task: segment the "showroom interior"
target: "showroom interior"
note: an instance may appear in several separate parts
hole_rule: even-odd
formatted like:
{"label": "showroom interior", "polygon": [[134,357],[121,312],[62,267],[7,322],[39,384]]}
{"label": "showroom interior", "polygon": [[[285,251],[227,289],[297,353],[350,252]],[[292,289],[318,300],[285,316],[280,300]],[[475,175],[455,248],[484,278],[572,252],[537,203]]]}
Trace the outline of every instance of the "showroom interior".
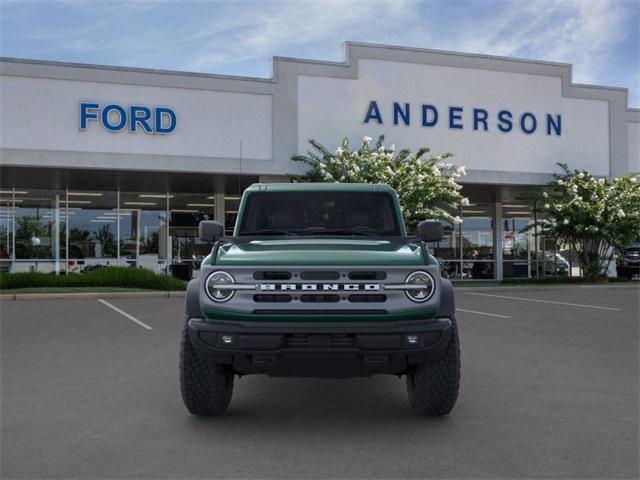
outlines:
{"label": "showroom interior", "polygon": [[[34,271],[66,274],[88,271],[99,266],[126,266],[150,269],[155,272],[182,275],[185,267],[190,273],[210,250],[211,246],[198,240],[198,221],[214,219],[224,223],[227,235],[232,235],[242,191],[251,184],[259,181],[259,177],[250,175],[192,175],[180,173],[116,172],[4,167],[0,195],[0,251],[5,262],[13,258],[11,271]],[[447,277],[457,280],[494,280],[499,272],[505,279],[549,275],[579,275],[578,267],[568,268],[566,262],[577,264],[570,251],[562,251],[553,239],[537,238],[535,229],[530,227],[537,215],[531,189],[465,184],[462,192],[470,198],[470,204],[450,211],[464,220],[460,225],[445,224],[445,239],[431,247]],[[516,199],[511,201],[496,201],[503,192]]]}

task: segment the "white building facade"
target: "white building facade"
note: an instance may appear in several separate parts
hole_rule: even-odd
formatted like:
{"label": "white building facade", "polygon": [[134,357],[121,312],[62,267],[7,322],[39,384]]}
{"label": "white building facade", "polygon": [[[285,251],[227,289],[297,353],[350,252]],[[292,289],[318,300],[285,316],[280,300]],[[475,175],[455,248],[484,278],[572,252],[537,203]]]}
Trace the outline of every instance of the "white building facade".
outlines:
{"label": "white building facade", "polygon": [[386,143],[413,150],[427,145],[433,153],[454,152],[454,163],[466,166],[468,175],[461,180],[472,204],[458,211],[464,223],[446,228],[446,239],[435,248],[445,273],[453,279],[495,279],[564,273],[557,263],[571,262],[571,253],[523,229],[535,219],[531,190],[550,181],[559,161],[606,178],[640,170],[640,110],[627,107],[627,89],[572,84],[570,65],[477,55],[346,42],[343,62],[326,62],[274,57],[270,79],[250,78],[13,59],[0,59],[1,122],[0,127],[0,260],[13,271],[80,271],[96,265],[129,265],[165,271],[204,255],[208,248],[196,240],[197,222],[212,217],[232,228],[241,192],[250,183],[286,180],[288,173],[300,173],[301,166],[290,161],[292,155],[307,151],[309,137],[335,149],[345,135],[358,144],[364,136],[385,135]]}

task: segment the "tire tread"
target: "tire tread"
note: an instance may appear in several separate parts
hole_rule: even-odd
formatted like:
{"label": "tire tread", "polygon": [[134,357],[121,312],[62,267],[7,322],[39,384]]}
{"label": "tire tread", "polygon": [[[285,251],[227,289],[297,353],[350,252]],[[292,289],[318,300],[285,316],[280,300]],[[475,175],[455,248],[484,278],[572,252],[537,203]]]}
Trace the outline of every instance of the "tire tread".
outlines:
{"label": "tire tread", "polygon": [[230,402],[233,390],[233,373],[221,365],[209,362],[200,356],[195,349],[190,339],[187,325],[189,319],[186,319],[181,335],[180,364],[180,382],[182,399],[189,412],[195,415],[208,416],[220,415],[225,412]]}
{"label": "tire tread", "polygon": [[457,324],[454,317],[452,320],[452,332],[449,342],[443,355],[435,361],[418,365],[413,370],[407,374],[407,388],[410,404],[416,413],[427,416],[442,416],[450,413],[457,400],[460,382],[460,348]]}

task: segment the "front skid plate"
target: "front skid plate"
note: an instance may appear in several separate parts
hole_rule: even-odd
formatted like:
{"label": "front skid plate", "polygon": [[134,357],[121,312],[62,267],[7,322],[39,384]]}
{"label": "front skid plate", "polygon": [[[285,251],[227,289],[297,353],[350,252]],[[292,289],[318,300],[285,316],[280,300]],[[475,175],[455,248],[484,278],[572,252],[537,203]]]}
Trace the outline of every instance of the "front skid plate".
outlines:
{"label": "front skid plate", "polygon": [[[189,324],[190,337],[199,354],[214,362],[232,365],[235,371],[242,374],[263,373],[274,376],[321,377],[340,377],[367,376],[378,373],[402,374],[410,365],[421,363],[436,358],[442,354],[450,338],[452,323],[447,317],[429,320],[413,322],[365,323],[318,323],[308,324],[240,322],[217,322],[200,319],[190,319]],[[417,337],[417,343],[411,344],[407,341],[408,334]],[[223,335],[231,338],[232,344],[225,344],[222,339]]]}

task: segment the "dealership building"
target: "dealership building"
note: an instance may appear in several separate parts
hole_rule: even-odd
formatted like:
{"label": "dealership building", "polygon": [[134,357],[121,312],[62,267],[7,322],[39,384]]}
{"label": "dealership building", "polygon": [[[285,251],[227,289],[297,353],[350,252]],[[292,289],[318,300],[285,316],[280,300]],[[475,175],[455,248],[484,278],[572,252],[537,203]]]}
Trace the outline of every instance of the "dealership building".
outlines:
{"label": "dealership building", "polygon": [[252,183],[287,181],[287,174],[301,173],[303,166],[290,160],[292,155],[306,152],[311,137],[333,150],[345,136],[358,145],[364,136],[385,135],[385,143],[414,150],[427,145],[434,153],[454,152],[454,163],[465,166],[468,174],[460,180],[471,204],[455,210],[464,222],[446,227],[446,237],[435,250],[448,277],[460,279],[497,279],[558,273],[557,264],[573,256],[550,239],[537,238],[524,228],[534,220],[533,190],[551,180],[559,162],[609,178],[640,170],[640,110],[628,107],[625,88],[574,84],[569,64],[359,43],[345,43],[343,62],[274,57],[270,79],[3,58],[0,62],[1,117],[0,186],[0,255],[5,271],[75,272],[97,265],[129,265],[167,272],[207,253],[209,247],[196,239],[198,220],[219,219],[231,233],[243,189]]}

